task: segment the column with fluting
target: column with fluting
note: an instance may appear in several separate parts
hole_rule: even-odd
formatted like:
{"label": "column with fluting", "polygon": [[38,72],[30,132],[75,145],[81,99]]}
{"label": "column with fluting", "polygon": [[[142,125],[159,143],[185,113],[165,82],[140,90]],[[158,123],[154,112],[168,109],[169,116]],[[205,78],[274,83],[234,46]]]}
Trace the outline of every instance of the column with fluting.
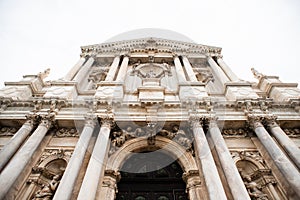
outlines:
{"label": "column with fluting", "polygon": [[105,81],[113,81],[117,71],[119,64],[120,60],[120,56],[117,55],[117,57],[116,55],[111,65],[108,73],[105,79]]}
{"label": "column with fluting", "polygon": [[21,148],[19,150],[11,160],[4,170],[2,172],[0,175],[0,199],[3,199],[9,191],[10,189],[14,184],[20,175],[32,158],[33,155],[39,146],[48,131],[52,124],[54,119],[54,115],[49,115],[44,118],[36,129]]}
{"label": "column with fluting", "polygon": [[236,81],[240,80],[232,70],[227,65],[220,56],[219,58],[218,56],[217,61],[217,62],[221,68],[227,76],[231,81]]}
{"label": "column with fluting", "polygon": [[215,119],[211,119],[210,121],[209,130],[209,135],[211,138],[215,147],[220,161],[227,181],[233,197],[236,200],[246,200],[246,199],[250,200],[250,198],[243,181],[233,160],[223,137]]}
{"label": "column with fluting", "polygon": [[280,149],[261,123],[261,117],[257,116],[252,116],[254,117],[249,117],[249,120],[251,125],[259,140],[265,148],[278,168],[289,184],[299,197],[300,197],[300,174],[296,167],[294,166],[284,153]]}
{"label": "column with fluting", "polygon": [[267,121],[267,126],[268,124],[269,129],[272,134],[276,139],[279,143],[284,149],[299,169],[300,169],[300,150],[297,146],[285,133],[275,121],[274,119],[271,119]]}
{"label": "column with fluting", "polygon": [[181,83],[186,82],[186,79],[184,71],[180,61],[180,58],[176,55],[174,59],[174,63],[177,76],[178,82]]}
{"label": "column with fluting", "polygon": [[116,80],[116,81],[121,82],[123,82],[127,73],[127,70],[129,61],[129,57],[128,55],[124,55],[123,58],[120,68],[118,72],[118,74]]}
{"label": "column with fluting", "polygon": [[194,136],[194,144],[196,151],[196,155],[200,162],[201,162],[202,170],[207,188],[208,192],[208,195],[211,200],[214,200],[227,199],[221,180],[219,176],[218,171],[216,166],[211,152],[203,129],[200,121],[196,119],[192,119],[192,128]]}
{"label": "column with fluting", "polygon": [[190,81],[195,82],[197,82],[198,81],[196,77],[192,67],[187,57],[186,56],[182,56],[182,60],[188,76],[190,80]]}
{"label": "column with fluting", "polygon": [[110,143],[110,139],[109,139],[111,127],[111,121],[109,120],[103,120],[101,126],[100,130],[98,134],[96,142],[85,174],[84,179],[81,186],[79,194],[77,199],[82,200],[94,200],[96,196],[97,189],[100,184],[100,188],[101,187],[104,175],[104,170],[106,166],[105,163],[108,155],[108,151]]}
{"label": "column with fluting", "polygon": [[35,120],[33,116],[31,116],[31,119],[28,119],[4,147],[1,151],[0,154],[0,173],[4,167],[17,151],[29,135],[33,128],[34,124],[34,120]]}
{"label": "column with fluting", "polygon": [[59,185],[57,189],[53,199],[56,200],[66,200],[71,199],[73,189],[78,176],[89,144],[95,127],[96,122],[94,116],[88,116],[87,115],[85,124],[75,148],[71,158],[67,166]]}

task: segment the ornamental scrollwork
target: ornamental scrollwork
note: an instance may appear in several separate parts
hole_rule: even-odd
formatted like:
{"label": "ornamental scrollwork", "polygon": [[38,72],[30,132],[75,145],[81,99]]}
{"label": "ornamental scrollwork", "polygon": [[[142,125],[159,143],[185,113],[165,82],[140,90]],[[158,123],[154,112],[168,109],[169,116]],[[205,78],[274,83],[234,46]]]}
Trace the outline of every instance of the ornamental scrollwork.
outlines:
{"label": "ornamental scrollwork", "polygon": [[62,159],[69,160],[73,152],[73,150],[65,149],[46,149],[42,154],[39,160],[35,166],[34,168],[33,166],[33,171],[38,171],[42,170],[40,168],[41,163],[42,163],[47,159],[51,157],[51,160],[58,159],[58,158]]}
{"label": "ornamental scrollwork", "polygon": [[193,148],[192,142],[193,142],[191,137],[183,130],[179,129],[178,125],[174,125],[171,131],[164,129],[157,131],[156,131],[155,127],[151,128],[150,127],[146,128],[139,128],[133,129],[132,127],[128,126],[125,130],[121,130],[113,131],[111,135],[111,141],[112,143],[111,148],[109,154],[111,155],[127,141],[134,138],[143,137],[147,138],[149,146],[150,145],[154,145],[155,143],[155,137],[157,136],[161,136],[169,139],[172,140],[177,143],[183,147],[188,151],[192,151],[192,146]]}
{"label": "ornamental scrollwork", "polygon": [[296,128],[292,129],[284,129],[284,132],[290,137],[300,137],[300,129]]}
{"label": "ornamental scrollwork", "polygon": [[12,136],[16,133],[18,129],[14,127],[1,127],[0,130],[0,136]]}
{"label": "ornamental scrollwork", "polygon": [[59,137],[57,138],[66,137],[79,137],[79,133],[77,129],[75,128],[61,128],[59,129],[55,132],[53,137]]}
{"label": "ornamental scrollwork", "polygon": [[222,135],[225,137],[244,137],[248,136],[249,132],[250,131],[240,128],[238,129],[223,129],[222,131]]}

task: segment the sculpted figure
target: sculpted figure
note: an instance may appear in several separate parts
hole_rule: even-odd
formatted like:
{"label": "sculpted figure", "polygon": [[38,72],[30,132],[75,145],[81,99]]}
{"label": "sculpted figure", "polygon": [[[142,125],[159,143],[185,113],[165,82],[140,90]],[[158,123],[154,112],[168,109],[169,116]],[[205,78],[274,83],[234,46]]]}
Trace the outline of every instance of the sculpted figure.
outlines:
{"label": "sculpted figure", "polygon": [[175,134],[175,133],[168,131],[164,129],[159,131],[159,135],[160,135],[167,138],[172,139],[174,138]]}
{"label": "sculpted figure", "polygon": [[141,128],[137,128],[135,131],[136,138],[137,137],[141,137],[146,136],[145,130],[144,132]]}
{"label": "sculpted figure", "polygon": [[60,175],[55,175],[50,182],[45,185],[43,185],[43,187],[35,193],[35,198],[34,196],[33,200],[50,200],[54,194],[56,189],[57,188],[59,183]]}
{"label": "sculpted figure", "polygon": [[260,190],[258,184],[254,181],[252,181],[251,177],[249,175],[245,175],[244,177],[243,175],[243,179],[246,181],[244,183],[247,189],[249,194],[252,199],[263,200],[268,200],[268,199],[267,195]]}

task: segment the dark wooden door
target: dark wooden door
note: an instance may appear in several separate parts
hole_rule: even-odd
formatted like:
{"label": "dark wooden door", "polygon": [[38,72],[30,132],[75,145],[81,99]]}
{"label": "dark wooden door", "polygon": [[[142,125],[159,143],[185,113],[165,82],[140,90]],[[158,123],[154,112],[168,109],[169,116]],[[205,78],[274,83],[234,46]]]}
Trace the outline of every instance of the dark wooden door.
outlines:
{"label": "dark wooden door", "polygon": [[171,158],[163,153],[155,154],[155,155],[139,153],[132,156],[126,161],[122,168],[121,175],[121,179],[118,186],[117,200],[187,200],[188,198],[185,189],[186,185],[182,179],[182,170],[179,164]]}

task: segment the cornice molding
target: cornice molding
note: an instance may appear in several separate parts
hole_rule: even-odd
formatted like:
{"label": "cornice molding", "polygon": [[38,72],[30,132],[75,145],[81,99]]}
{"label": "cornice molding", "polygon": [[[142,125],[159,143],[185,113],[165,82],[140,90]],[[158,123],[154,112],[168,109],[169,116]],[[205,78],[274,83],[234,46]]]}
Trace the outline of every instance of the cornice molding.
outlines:
{"label": "cornice molding", "polygon": [[138,52],[147,52],[152,51],[166,53],[173,53],[186,55],[195,53],[199,54],[203,54],[209,56],[216,56],[220,57],[222,48],[218,47],[204,45],[179,41],[163,39],[159,38],[150,37],[148,38],[137,39],[131,40],[127,40],[108,43],[104,43],[92,45],[85,46],[81,46],[82,56],[91,56],[99,54],[112,53],[116,54],[117,53],[122,54]]}

